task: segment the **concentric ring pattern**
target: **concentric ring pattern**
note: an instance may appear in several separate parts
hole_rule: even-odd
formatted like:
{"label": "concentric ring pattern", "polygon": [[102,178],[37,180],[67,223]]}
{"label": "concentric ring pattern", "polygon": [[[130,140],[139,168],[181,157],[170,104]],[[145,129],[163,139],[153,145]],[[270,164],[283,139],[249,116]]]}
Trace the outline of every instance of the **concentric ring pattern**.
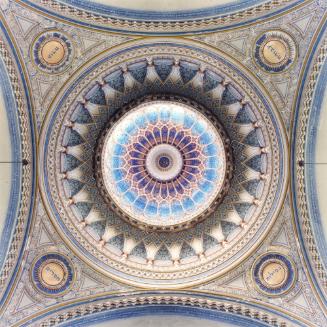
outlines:
{"label": "concentric ring pattern", "polygon": [[[132,284],[161,287],[178,287],[193,284],[223,273],[244,258],[252,247],[259,243],[274,221],[285,190],[285,165],[287,161],[284,143],[284,135],[277,116],[271,105],[258,87],[225,59],[199,49],[185,49],[181,46],[161,45],[141,46],[107,58],[81,75],[64,94],[62,98],[49,117],[48,126],[42,140],[44,147],[44,163],[42,170],[46,200],[54,222],[66,236],[72,246],[92,263],[109,275]],[[103,171],[97,160],[106,152],[106,136],[135,108],[141,108],[148,101],[164,101],[181,104],[197,117],[206,118],[213,127],[211,137],[215,138],[215,159],[226,165],[223,186],[215,188],[212,199],[219,193],[222,197],[211,207],[208,203],[201,214],[193,216],[205,218],[194,221],[190,213],[198,207],[186,212],[186,220],[177,214],[177,222],[157,229],[159,220],[170,216],[156,214],[153,224],[151,214],[143,221],[144,214],[127,214],[108,195],[108,185],[101,185]],[[154,144],[148,154],[148,160],[142,162],[146,174],[159,178],[161,185],[168,185],[171,178],[180,174],[180,152],[173,143]],[[145,135],[139,121],[135,119],[135,134],[129,135],[127,143],[120,150],[135,143],[136,137]],[[199,174],[195,183],[200,183],[211,161],[202,161],[202,155],[208,155],[200,150],[199,164]],[[122,161],[112,161],[115,156],[109,156],[109,166],[120,165],[128,161],[137,160],[131,154],[133,149],[120,156]],[[197,142],[196,146],[203,150],[208,145]],[[160,188],[160,197],[171,196]],[[130,180],[140,172],[133,173],[134,166],[133,162]],[[193,128],[190,137],[198,137]],[[207,216],[205,208],[214,209]],[[218,163],[217,178],[218,186],[222,180],[218,175]],[[225,159],[219,157],[222,152],[224,148]],[[155,138],[154,125],[150,134]],[[169,136],[170,128],[162,134]],[[167,231],[172,226],[176,229],[172,232]],[[138,192],[144,189],[141,182]],[[118,178],[112,185],[119,184]],[[142,180],[136,180],[134,186]]]}
{"label": "concentric ring pattern", "polygon": [[98,151],[97,159],[101,164],[98,170],[103,182],[99,184],[105,199],[107,191],[114,204],[113,208],[117,207],[124,212],[123,218],[144,229],[164,229],[173,230],[189,227],[191,223],[203,219],[213,212],[221,196],[222,187],[225,194],[227,188],[224,184],[227,166],[224,142],[217,128],[202,114],[186,104],[170,101],[150,101],[137,106],[122,117],[107,131],[103,134]]}

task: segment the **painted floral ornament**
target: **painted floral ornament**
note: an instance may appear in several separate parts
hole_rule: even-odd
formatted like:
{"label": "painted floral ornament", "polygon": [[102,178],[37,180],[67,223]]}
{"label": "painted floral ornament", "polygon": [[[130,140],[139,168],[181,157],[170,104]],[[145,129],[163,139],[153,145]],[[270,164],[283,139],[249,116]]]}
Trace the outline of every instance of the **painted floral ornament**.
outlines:
{"label": "painted floral ornament", "polygon": [[179,230],[187,228],[211,214],[217,206],[228,189],[231,167],[231,157],[228,147],[229,141],[217,120],[213,122],[200,112],[189,105],[181,102],[157,100],[144,102],[129,111],[117,120],[109,123],[109,127],[104,132],[101,138],[96,157],[97,167],[97,179],[103,196],[115,211],[123,218],[143,229],[152,230]]}

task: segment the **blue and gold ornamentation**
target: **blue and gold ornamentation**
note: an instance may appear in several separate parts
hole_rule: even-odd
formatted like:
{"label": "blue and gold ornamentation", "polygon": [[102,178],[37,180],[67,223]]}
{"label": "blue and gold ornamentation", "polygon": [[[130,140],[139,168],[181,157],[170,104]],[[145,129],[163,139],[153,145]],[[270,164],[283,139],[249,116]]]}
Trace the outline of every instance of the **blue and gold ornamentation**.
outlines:
{"label": "blue and gold ornamentation", "polygon": [[252,277],[258,290],[263,293],[270,296],[278,296],[288,292],[293,285],[295,281],[296,277],[296,269],[294,264],[289,258],[284,255],[277,253],[270,252],[272,253],[265,254],[259,257],[255,262],[252,269]]}
{"label": "blue and gold ornamentation", "polygon": [[114,208],[119,208],[118,212],[124,218],[143,229],[172,230],[178,230],[187,228],[212,213],[228,189],[229,184],[226,180],[231,168],[230,157],[228,153],[228,142],[222,129],[217,121],[212,122],[199,111],[187,104],[175,101],[152,100],[144,102],[129,111],[115,122],[110,122],[101,139],[97,154],[99,185],[103,195]]}
{"label": "blue and gold ornamentation", "polygon": [[[285,171],[284,156],[279,124],[272,109],[255,90],[236,73],[232,79],[220,60],[207,59],[206,63],[184,55],[181,48],[168,47],[163,54],[161,47],[155,54],[146,49],[128,50],[128,55],[137,55],[138,59],[128,60],[121,66],[113,63],[111,67],[106,66],[116,57],[107,60],[90,80],[87,73],[77,85],[76,93],[63,101],[55,112],[42,142],[46,144],[44,160],[41,168],[49,198],[53,203],[54,219],[67,233],[76,236],[73,242],[97,267],[101,266],[110,276],[116,276],[133,284],[150,285],[160,288],[172,285],[187,285],[215,275],[221,274],[242,257],[246,248],[258,243],[262,233],[274,222],[272,207],[278,206],[276,191],[280,200],[286,179],[281,177]],[[134,201],[131,196],[131,206],[135,205],[140,192],[146,192],[141,182],[149,175],[160,187],[157,195],[161,205],[174,195],[184,197],[174,187],[169,195],[168,183],[182,173],[184,160],[200,160],[199,165],[189,165],[193,168],[209,165],[209,160],[202,163],[203,157],[212,158],[203,150],[208,144],[199,143],[200,132],[183,126],[184,120],[179,124],[185,135],[196,139],[184,145],[195,144],[198,149],[186,153],[198,152],[197,157],[185,159],[169,136],[174,124],[166,115],[160,116],[162,125],[143,128],[140,116],[128,124],[126,119],[144,105],[158,101],[180,105],[207,124],[223,140],[226,163],[231,163],[222,190],[227,189],[226,194],[218,192],[218,199],[206,201],[184,213],[184,218],[178,215],[165,225],[165,216],[161,217],[157,209],[155,216],[142,217],[142,210],[133,210],[133,219],[122,210],[125,200],[116,202],[109,196],[108,187],[104,184],[102,160],[106,151],[113,152],[115,147],[105,149],[105,139],[114,131],[125,124],[126,144],[120,140],[117,150],[122,151],[104,160],[109,178],[111,173],[108,167],[118,170],[127,168],[129,189],[138,194]],[[191,186],[204,179],[205,169],[195,176],[195,181],[183,181]],[[160,131],[160,139],[167,142],[156,144],[155,127]],[[112,178],[114,182],[109,185],[119,196],[117,184],[121,182]],[[147,150],[146,159],[131,157],[133,152],[144,155]],[[142,166],[145,176],[136,171]],[[137,136],[144,137],[144,147]],[[209,206],[202,212],[200,205]],[[198,209],[198,216],[190,216]],[[182,185],[183,192],[188,187]],[[114,162],[113,157],[120,157]]]}
{"label": "blue and gold ornamentation", "polygon": [[68,68],[72,61],[74,55],[74,51],[72,43],[69,38],[60,32],[56,31],[49,31],[42,34],[34,41],[32,48],[32,55],[34,59],[34,62],[39,69],[44,72],[53,74],[57,74],[62,72]]}
{"label": "blue and gold ornamentation", "polygon": [[262,34],[257,40],[255,44],[255,49],[254,58],[256,63],[262,68],[266,71],[272,73],[278,73],[282,72],[286,70],[291,66],[294,61],[296,57],[296,46],[294,41],[287,33],[277,30],[275,31],[268,31]]}
{"label": "blue and gold ornamentation", "polygon": [[50,296],[57,296],[61,295],[67,291],[72,285],[74,278],[74,273],[71,262],[64,256],[60,254],[56,253],[49,253],[37,258],[34,262],[32,266],[31,274],[31,278],[36,288],[40,291]]}

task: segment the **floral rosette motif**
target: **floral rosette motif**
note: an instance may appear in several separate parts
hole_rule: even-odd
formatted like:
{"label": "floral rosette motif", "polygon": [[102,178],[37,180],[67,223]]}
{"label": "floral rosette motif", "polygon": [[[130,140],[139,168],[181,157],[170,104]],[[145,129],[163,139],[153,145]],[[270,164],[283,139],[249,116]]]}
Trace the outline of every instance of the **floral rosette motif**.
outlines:
{"label": "floral rosette motif", "polygon": [[204,218],[213,211],[227,188],[225,184],[226,172],[230,169],[225,150],[227,140],[223,139],[216,126],[220,127],[217,121],[215,125],[200,112],[185,104],[168,101],[151,101],[144,103],[129,111],[103,133],[97,153],[98,170],[100,175],[102,194],[114,208],[120,207],[120,215],[141,228],[148,229],[176,230],[187,228],[193,223]]}

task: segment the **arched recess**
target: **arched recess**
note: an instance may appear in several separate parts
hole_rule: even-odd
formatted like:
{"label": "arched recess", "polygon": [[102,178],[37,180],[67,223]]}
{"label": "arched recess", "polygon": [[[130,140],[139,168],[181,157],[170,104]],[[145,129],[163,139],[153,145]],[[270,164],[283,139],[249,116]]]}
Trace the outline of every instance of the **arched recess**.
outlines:
{"label": "arched recess", "polygon": [[203,323],[218,322],[227,327],[234,326],[266,326],[270,325],[279,326],[307,326],[295,318],[269,307],[228,298],[202,294],[195,294],[183,292],[170,293],[166,292],[160,293],[152,293],[148,292],[126,295],[97,297],[84,299],[77,303],[73,303],[69,304],[64,307],[57,306],[50,311],[38,312],[38,316],[28,318],[18,324],[21,326],[27,326],[31,324],[35,324],[45,326],[51,326],[55,325],[64,326],[106,326],[105,322],[117,321],[117,319],[123,319],[135,317],[146,317],[154,314],[160,316],[195,317],[203,319]]}
{"label": "arched recess", "polygon": [[[130,34],[159,35],[175,35],[222,30],[231,28],[276,16],[294,7],[303,5],[310,1],[296,0],[245,0],[241,1],[229,0],[204,1],[200,2],[192,1],[186,5],[186,1],[160,1],[160,7],[152,0],[150,10],[140,9],[140,1],[131,1],[127,0],[123,3],[119,1],[92,0],[94,1],[70,0],[57,1],[57,0],[45,2],[25,0],[24,4],[35,10],[45,12],[57,18],[64,19],[79,25],[91,27],[106,31],[123,32]],[[150,4],[143,1],[148,9]],[[184,9],[180,8],[184,5]]]}

